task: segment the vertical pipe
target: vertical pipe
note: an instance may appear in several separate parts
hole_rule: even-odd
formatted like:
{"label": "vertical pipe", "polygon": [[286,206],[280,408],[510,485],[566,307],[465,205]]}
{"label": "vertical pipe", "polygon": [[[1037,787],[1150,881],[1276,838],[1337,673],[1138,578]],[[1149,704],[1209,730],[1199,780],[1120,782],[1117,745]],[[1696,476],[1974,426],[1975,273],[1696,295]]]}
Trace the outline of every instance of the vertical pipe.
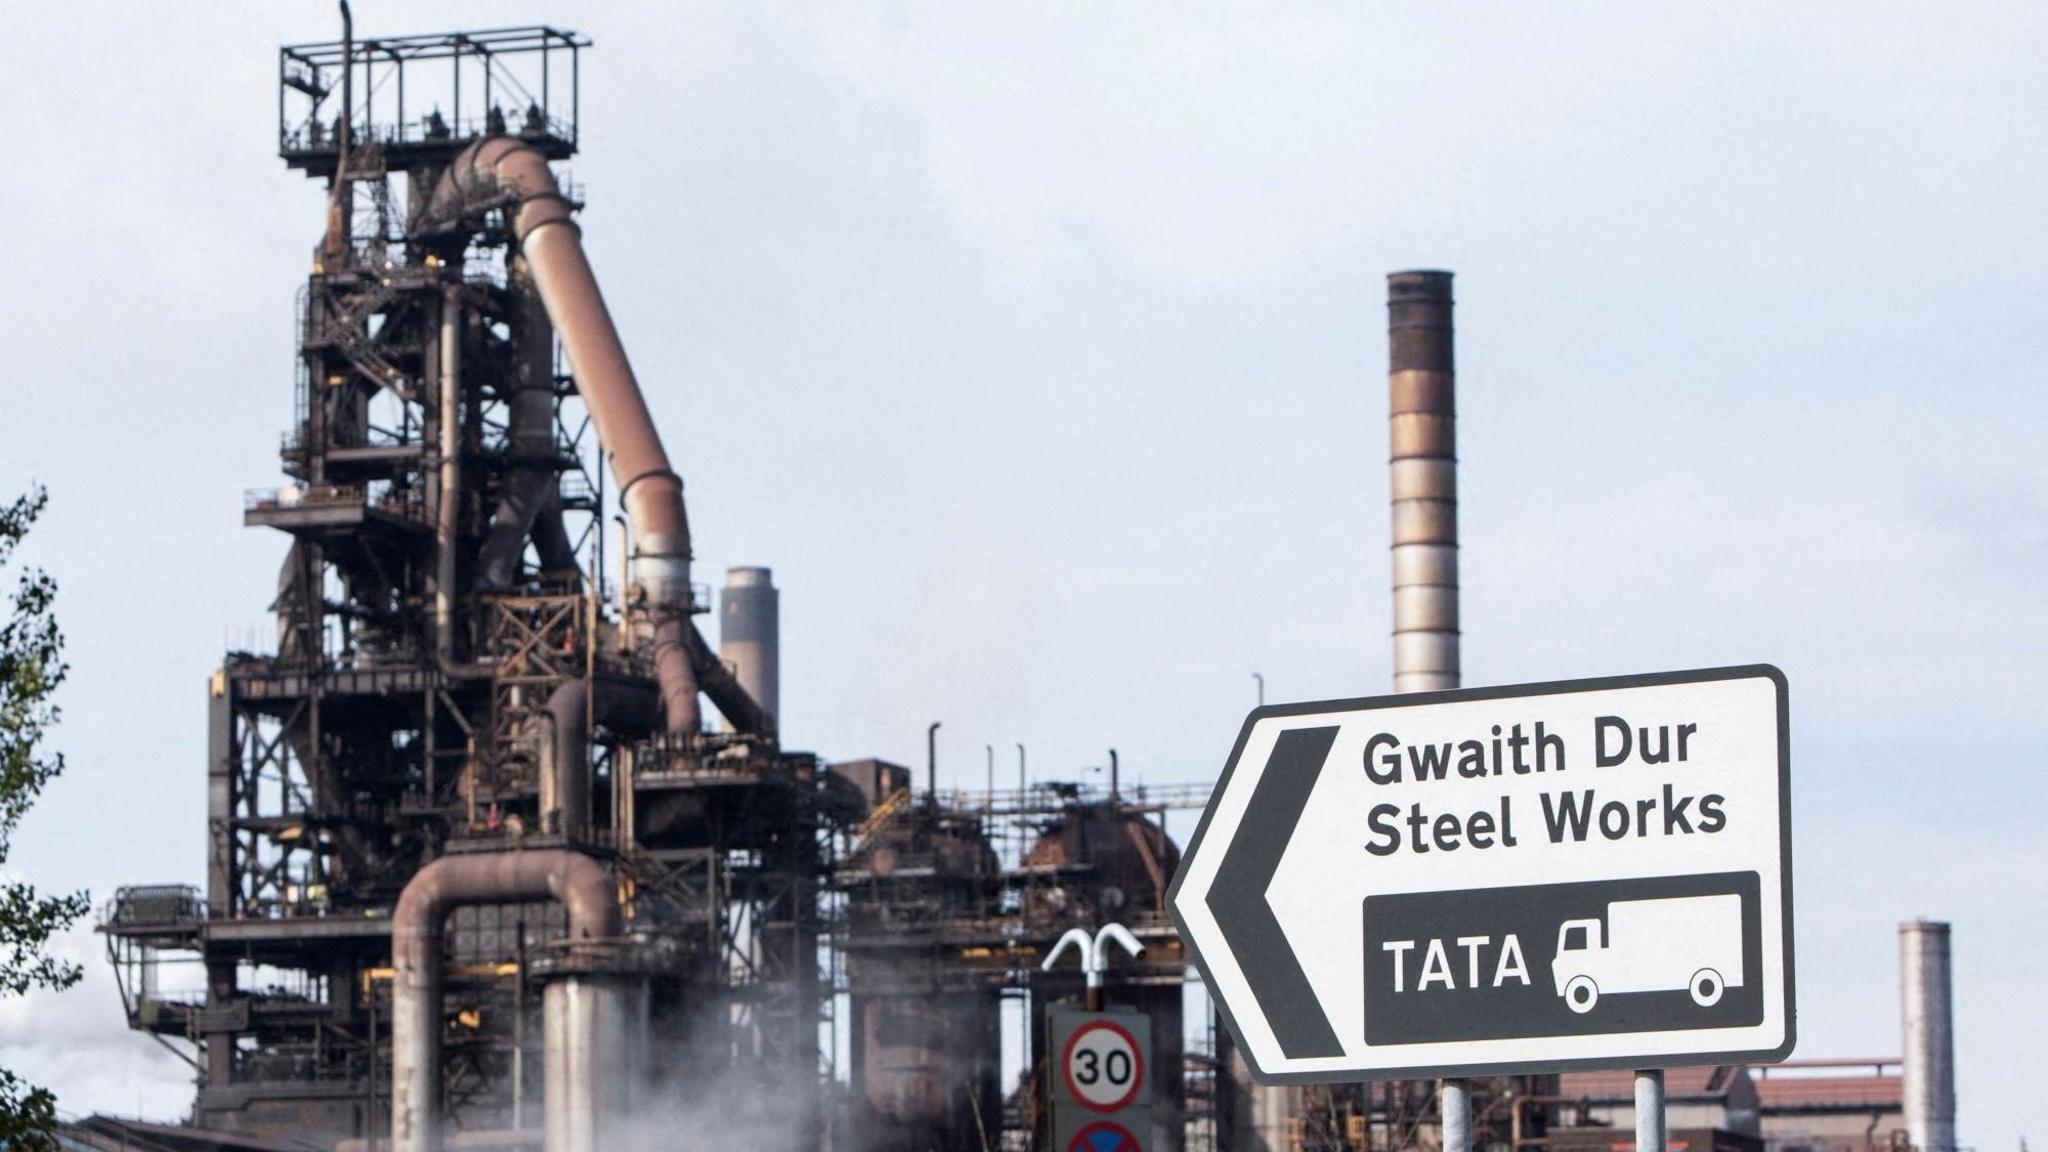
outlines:
{"label": "vertical pipe", "polygon": [[763,567],[731,567],[721,594],[720,658],[732,668],[735,678],[772,721],[779,719],[779,591],[773,586],[771,569]]}
{"label": "vertical pipe", "polygon": [[543,1148],[548,1152],[601,1152],[621,1144],[621,1121],[631,1114],[637,1081],[648,1060],[648,1001],[645,981],[620,977],[574,976],[550,981],[543,993],[543,1015],[545,1019]]}
{"label": "vertical pipe", "polygon": [[1667,1140],[1667,1122],[1665,1080],[1663,1070],[1638,1070],[1634,1079],[1636,1152],[1665,1152]]}
{"label": "vertical pipe", "polygon": [[[1021,868],[1030,849],[1030,819],[1028,813],[1028,794],[1026,746],[1020,742],[1016,744],[1018,756],[1017,822],[1018,829],[1017,850],[1017,866]],[[1026,1015],[1031,1012],[1027,998]]]}
{"label": "vertical pipe", "polygon": [[[619,626],[623,629],[627,626],[630,610],[627,571],[622,571],[617,582],[617,609]],[[631,554],[630,524],[624,515],[614,515],[617,531],[619,553],[624,565]]]}
{"label": "vertical pipe", "polygon": [[522,1130],[525,1126],[525,1061],[526,1053],[525,1020],[527,1004],[527,930],[525,921],[522,916],[517,922],[516,931],[517,945],[514,990],[512,1088],[512,1130]]}
{"label": "vertical pipe", "polygon": [[462,308],[457,284],[445,288],[442,304],[438,352],[438,497],[436,507],[436,565],[434,607],[436,653],[443,668],[448,668],[455,661],[453,592],[456,581],[460,502],[460,380]]}
{"label": "vertical pipe", "polygon": [[378,1083],[378,1023],[375,987],[373,982],[365,980],[364,985],[368,1009],[367,1024],[367,1103],[363,1129],[366,1140],[366,1147],[374,1148],[376,1143],[376,1133],[380,1130],[377,1119]]}
{"label": "vertical pipe", "polygon": [[937,808],[936,769],[936,732],[942,726],[942,721],[932,721],[928,727],[927,736],[928,753],[927,772],[927,802],[930,807]]}
{"label": "vertical pipe", "polygon": [[1919,1152],[1954,1152],[1956,1145],[1949,923],[1916,918],[1899,925],[1902,1001],[1902,1101],[1908,1139]]}
{"label": "vertical pipe", "polygon": [[1455,459],[1454,372],[1451,272],[1410,270],[1389,276],[1391,547],[1393,604],[1394,688],[1396,692],[1450,689],[1460,685]]}
{"label": "vertical pipe", "polygon": [[[353,47],[352,14],[346,0],[341,0],[340,7],[343,28],[342,107],[337,120],[337,160],[335,173],[330,183],[327,228],[322,247],[322,268],[337,270],[347,252],[351,220],[352,196],[348,173],[352,134],[353,80]],[[316,127],[318,113],[316,104],[314,114]]]}

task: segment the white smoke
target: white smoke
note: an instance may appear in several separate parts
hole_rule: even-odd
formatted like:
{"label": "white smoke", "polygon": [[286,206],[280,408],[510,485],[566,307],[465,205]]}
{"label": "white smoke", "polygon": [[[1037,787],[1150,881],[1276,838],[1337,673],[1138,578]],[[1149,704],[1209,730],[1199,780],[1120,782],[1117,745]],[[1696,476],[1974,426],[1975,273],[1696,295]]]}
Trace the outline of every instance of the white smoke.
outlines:
{"label": "white smoke", "polygon": [[682,1152],[686,1150],[747,1150],[751,1152],[814,1152],[824,1144],[805,1128],[814,1116],[822,1124],[826,1115],[821,1079],[792,1072],[773,1074],[750,1068],[729,1068],[710,1078],[677,1075],[641,1089],[634,1107],[616,1133],[604,1142],[622,1152]]}
{"label": "white smoke", "polygon": [[84,975],[78,984],[63,993],[39,989],[24,996],[0,999],[0,1065],[55,1093],[60,1111],[77,1115],[98,1112],[176,1120],[187,1113],[195,1092],[191,1067],[147,1036],[128,1030],[114,976],[100,937],[83,923],[52,939],[51,954],[81,965]]}

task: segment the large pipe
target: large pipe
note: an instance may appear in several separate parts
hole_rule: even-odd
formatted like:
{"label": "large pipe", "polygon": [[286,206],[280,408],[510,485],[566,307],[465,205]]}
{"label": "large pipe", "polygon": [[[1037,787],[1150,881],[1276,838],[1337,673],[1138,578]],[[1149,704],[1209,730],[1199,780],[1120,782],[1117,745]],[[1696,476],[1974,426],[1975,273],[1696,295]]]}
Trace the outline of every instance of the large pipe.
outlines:
{"label": "large pipe", "polygon": [[658,704],[643,690],[622,682],[573,680],[560,685],[549,697],[544,709],[550,731],[540,746],[545,750],[539,778],[541,830],[577,841],[587,833],[592,809],[589,773],[590,730],[593,724],[646,728],[652,723]]}
{"label": "large pipe", "polygon": [[731,668],[715,654],[700,632],[692,625],[685,629],[683,638],[697,674],[700,688],[738,732],[769,735],[774,729],[773,719],[752,696]]}
{"label": "large pipe", "polygon": [[729,567],[721,598],[719,656],[766,715],[779,724],[779,594],[773,583],[771,570],[764,567]]}
{"label": "large pipe", "polygon": [[620,1144],[616,1118],[625,1116],[633,1103],[632,1086],[648,1065],[649,1007],[646,983],[638,980],[577,978],[555,980],[543,991],[544,1058],[544,1151],[553,1152],[607,1152]]}
{"label": "large pipe", "polygon": [[[557,899],[565,906],[571,940],[610,939],[621,934],[621,917],[615,883],[600,864],[578,852],[558,850],[443,856],[418,871],[403,889],[392,919],[393,988],[391,1109],[394,1152],[442,1152],[440,1083],[445,920],[453,910],[464,905]],[[550,1030],[544,1041],[550,1048],[570,1043],[572,1038]],[[547,1152],[593,1152],[586,1148],[549,1142]],[[563,982],[574,983],[587,978],[571,977]]]}
{"label": "large pipe", "polygon": [[1949,923],[1917,919],[1899,925],[1902,1002],[1902,1102],[1908,1138],[1919,1152],[1954,1152],[1956,1145]]}
{"label": "large pipe", "polygon": [[429,221],[451,221],[491,205],[511,200],[513,232],[543,303],[558,332],[597,434],[608,455],[634,539],[627,577],[635,585],[651,626],[656,675],[662,691],[668,730],[693,736],[701,725],[696,674],[689,655],[691,545],[680,477],[673,471],[582,246],[571,203],[560,191],[543,153],[515,138],[499,136],[479,141],[452,160],[427,209]]}
{"label": "large pipe", "polygon": [[1460,684],[1453,343],[1451,272],[1409,271],[1389,275],[1391,540],[1395,692],[1453,689]]}

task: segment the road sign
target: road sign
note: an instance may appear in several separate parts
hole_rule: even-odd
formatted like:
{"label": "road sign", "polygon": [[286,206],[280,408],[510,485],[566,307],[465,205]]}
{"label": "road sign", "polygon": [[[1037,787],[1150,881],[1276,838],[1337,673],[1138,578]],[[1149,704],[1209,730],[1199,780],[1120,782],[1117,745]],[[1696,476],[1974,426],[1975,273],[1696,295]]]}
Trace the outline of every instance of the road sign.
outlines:
{"label": "road sign", "polygon": [[1049,1007],[1046,1037],[1049,1046],[1054,1148],[1124,1152],[1143,1152],[1152,1131],[1151,1113],[1150,1022],[1144,1014],[1124,1008],[1092,1013],[1066,1004]]}
{"label": "road sign", "polygon": [[1081,1128],[1066,1145],[1068,1152],[1142,1152],[1142,1147],[1137,1137],[1127,1128],[1113,1121],[1098,1121]]}
{"label": "road sign", "polygon": [[1115,1113],[1137,1100],[1144,1085],[1145,1061],[1141,1047],[1130,1030],[1113,1019],[1090,1020],[1072,1032],[1063,1049],[1059,1069],[1069,1095],[1084,1108],[1100,1113]]}
{"label": "road sign", "polygon": [[1171,914],[1253,1070],[1262,1080],[1311,1082],[1779,1060],[1793,1049],[1794,1027],[1786,680],[1774,667],[1747,667],[1263,707],[1250,714],[1169,893]]}

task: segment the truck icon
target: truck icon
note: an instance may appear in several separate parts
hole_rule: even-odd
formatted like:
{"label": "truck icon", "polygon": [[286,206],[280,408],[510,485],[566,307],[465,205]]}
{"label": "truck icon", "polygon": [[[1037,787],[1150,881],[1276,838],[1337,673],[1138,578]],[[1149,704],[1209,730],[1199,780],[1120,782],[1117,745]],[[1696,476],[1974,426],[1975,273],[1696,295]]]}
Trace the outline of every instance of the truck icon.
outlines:
{"label": "truck icon", "polygon": [[1574,1013],[1590,1013],[1602,994],[1687,990],[1695,1003],[1704,1008],[1718,1003],[1727,987],[1743,987],[1742,897],[1732,894],[1611,902],[1607,906],[1604,938],[1601,919],[1569,919],[1560,926],[1552,972],[1556,991]]}

